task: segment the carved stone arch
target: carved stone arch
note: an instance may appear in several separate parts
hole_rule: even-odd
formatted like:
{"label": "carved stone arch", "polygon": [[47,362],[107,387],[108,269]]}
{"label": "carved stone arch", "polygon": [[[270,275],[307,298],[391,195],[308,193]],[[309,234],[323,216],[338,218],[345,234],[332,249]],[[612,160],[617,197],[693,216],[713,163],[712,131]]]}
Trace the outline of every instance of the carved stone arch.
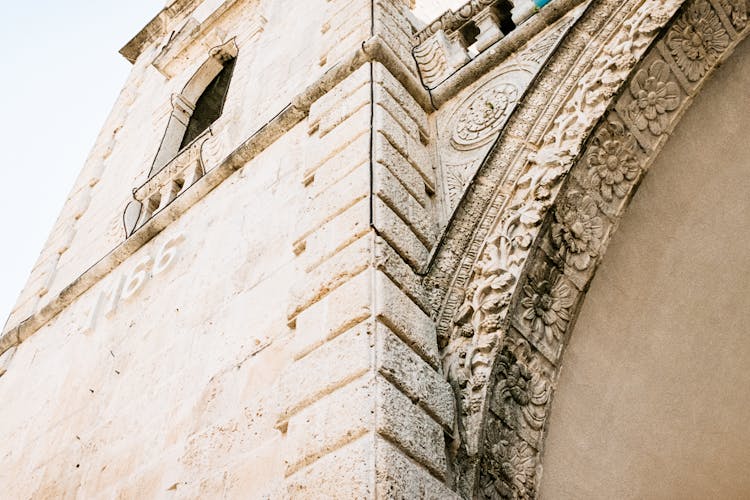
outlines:
{"label": "carved stone arch", "polygon": [[196,103],[207,87],[222,70],[226,62],[237,56],[238,48],[234,37],[223,44],[210,50],[205,60],[193,74],[181,92],[171,96],[172,111],[161,143],[149,173],[149,178],[170,162],[178,151]]}
{"label": "carved stone arch", "polygon": [[459,415],[451,451],[455,484],[465,498],[534,498],[539,481],[547,416],[569,330],[608,242],[636,187],[687,107],[698,94],[704,81],[748,33],[748,7],[745,1],[703,0],[656,0],[595,1],[569,33],[506,126],[456,212],[425,280],[433,295],[445,373],[457,394]]}

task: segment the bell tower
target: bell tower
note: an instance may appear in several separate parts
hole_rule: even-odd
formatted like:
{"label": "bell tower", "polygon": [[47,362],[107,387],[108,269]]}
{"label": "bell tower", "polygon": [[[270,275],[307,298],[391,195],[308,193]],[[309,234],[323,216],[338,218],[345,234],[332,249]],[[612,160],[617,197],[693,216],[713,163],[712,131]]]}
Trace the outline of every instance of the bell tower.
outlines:
{"label": "bell tower", "polygon": [[[590,456],[544,450],[548,443],[570,443],[588,452],[587,428],[575,434],[577,419],[556,423],[548,441],[548,423],[566,347],[592,279],[637,187],[706,81],[750,32],[745,0],[171,0],[120,52],[134,67],[0,336],[0,476],[3,498],[429,498],[534,499],[544,483],[551,496],[585,482]],[[572,369],[563,406],[590,419],[597,401],[577,378],[597,371]],[[587,320],[594,342],[597,324],[626,324],[627,317],[604,314],[610,322]],[[737,76],[729,93],[715,92],[717,106],[733,108],[718,97],[744,95]],[[542,483],[544,456],[551,456],[552,474]],[[591,351],[574,343],[572,362]],[[733,138],[745,133],[737,110]],[[673,439],[677,457],[684,439]]]}

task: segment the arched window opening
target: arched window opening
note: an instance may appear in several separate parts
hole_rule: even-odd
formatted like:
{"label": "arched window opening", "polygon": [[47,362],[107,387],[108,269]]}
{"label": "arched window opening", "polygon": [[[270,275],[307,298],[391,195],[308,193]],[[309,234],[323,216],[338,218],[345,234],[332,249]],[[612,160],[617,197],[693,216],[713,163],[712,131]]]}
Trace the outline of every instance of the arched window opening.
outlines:
{"label": "arched window opening", "polygon": [[171,95],[172,111],[165,132],[149,173],[149,179],[175,159],[200,138],[207,136],[206,132],[221,116],[234,69],[238,51],[235,41],[231,39],[226,43],[211,50],[207,59],[196,71],[180,93]]}
{"label": "arched window opening", "polygon": [[210,127],[210,125],[220,117],[228,93],[229,85],[235,65],[236,58],[232,58],[225,62],[222,69],[208,85],[196,102],[194,110],[189,120],[185,134],[182,139],[179,149],[181,150],[189,144]]}

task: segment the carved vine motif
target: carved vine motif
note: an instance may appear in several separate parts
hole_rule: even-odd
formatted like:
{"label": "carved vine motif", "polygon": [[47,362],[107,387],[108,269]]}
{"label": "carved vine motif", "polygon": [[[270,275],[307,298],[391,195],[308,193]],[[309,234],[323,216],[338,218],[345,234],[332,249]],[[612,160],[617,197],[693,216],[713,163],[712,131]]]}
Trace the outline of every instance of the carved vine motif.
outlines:
{"label": "carved vine motif", "polygon": [[[463,302],[454,318],[450,339],[443,352],[446,373],[460,391],[461,445],[470,459],[480,451],[481,432],[490,371],[505,334],[502,329],[523,265],[539,229],[540,223],[559,189],[562,177],[569,171],[581,149],[581,141],[593,127],[636,64],[642,57],[658,30],[670,19],[680,4],[681,0],[655,0],[643,2],[622,24],[622,28],[603,46],[583,79],[579,81],[536,153],[529,155],[528,162],[499,220],[488,235],[470,275]],[[594,200],[583,194],[557,211],[554,230],[565,260],[578,269],[586,269],[596,255],[603,231]],[[493,472],[480,478],[477,491],[491,498],[508,497],[496,485],[503,476],[517,498],[524,498],[530,489],[525,478],[533,472],[534,467],[526,468],[526,460],[536,463],[535,454],[526,452],[528,446],[488,437],[483,447],[482,460],[493,463],[487,470],[502,472],[503,467],[510,468],[512,473]],[[539,291],[551,291],[549,283],[539,290],[530,289],[532,306],[535,293],[538,306],[532,314],[541,313],[543,319],[548,302]],[[553,337],[555,328],[564,328],[556,321],[567,321],[559,316],[549,324]],[[554,291],[561,303],[567,300],[561,287]],[[546,322],[536,323],[547,334]]]}
{"label": "carved vine motif", "polygon": [[516,86],[508,82],[501,82],[491,87],[483,90],[477,95],[469,97],[469,105],[460,106],[464,109],[456,118],[452,138],[453,145],[459,149],[468,149],[477,147],[485,143],[499,130],[512,107],[518,101],[519,91]]}
{"label": "carved vine motif", "polygon": [[631,182],[637,177],[639,170],[635,151],[637,147],[635,137],[626,130],[622,123],[609,121],[598,131],[590,145],[586,156],[589,169],[589,177],[591,184],[600,194],[605,201],[612,201],[613,197],[622,198],[627,194]]}
{"label": "carved vine motif", "polygon": [[729,45],[729,37],[717,14],[706,0],[700,0],[691,4],[669,32],[666,43],[677,64],[689,81],[696,82],[706,74],[709,68],[713,67],[718,58]]}
{"label": "carved vine motif", "polygon": [[[476,419],[479,415],[484,399],[484,393],[492,366],[493,354],[499,338],[499,329],[506,315],[523,261],[521,252],[528,249],[532,241],[531,231],[542,219],[541,204],[532,205],[508,214],[501,223],[503,230],[488,242],[482,259],[475,266],[473,283],[467,291],[463,304],[454,319],[455,327],[451,345],[445,351],[444,363],[449,377],[460,385],[462,401],[462,408],[467,419],[467,426],[479,425]],[[478,452],[477,436],[465,435],[464,439],[470,455]]]}
{"label": "carved vine motif", "polygon": [[677,84],[669,80],[669,67],[664,61],[656,60],[646,69],[642,69],[637,72],[630,85],[630,92],[634,99],[628,108],[628,115],[639,130],[649,129],[652,134],[659,136],[664,132],[669,123],[669,117],[668,112],[675,110],[679,104],[679,90]]}

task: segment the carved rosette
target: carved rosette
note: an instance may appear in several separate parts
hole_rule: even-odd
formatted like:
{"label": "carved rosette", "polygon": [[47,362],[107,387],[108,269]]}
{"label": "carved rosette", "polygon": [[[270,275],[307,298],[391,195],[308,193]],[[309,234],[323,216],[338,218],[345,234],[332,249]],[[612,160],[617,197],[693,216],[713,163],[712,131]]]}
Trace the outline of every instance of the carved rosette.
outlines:
{"label": "carved rosette", "polygon": [[522,317],[528,324],[535,341],[550,345],[560,344],[565,331],[571,318],[570,309],[574,302],[574,295],[570,287],[558,270],[551,268],[539,275],[531,278],[523,288],[524,296],[521,301],[522,311]]}
{"label": "carved rosette", "polygon": [[512,329],[503,345],[497,360],[492,393],[489,400],[484,447],[485,451],[480,469],[477,494],[477,498],[533,498],[539,462],[538,457],[543,427],[552,389],[547,362],[537,356],[525,340]]}
{"label": "carved rosette", "polygon": [[719,17],[707,0],[699,0],[690,4],[667,34],[666,43],[676,63],[689,82],[695,82],[702,78],[716,63],[719,57],[727,48],[729,44],[729,36]]}
{"label": "carved rosette", "polygon": [[454,120],[452,136],[452,145],[458,149],[473,149],[485,144],[499,131],[512,108],[518,101],[519,91],[516,85],[507,81],[500,81],[480,90],[468,98],[466,102],[460,106],[461,110]]}
{"label": "carved rosette", "polygon": [[554,221],[552,225],[552,237],[559,259],[580,272],[588,269],[593,260],[597,257],[603,234],[603,222],[596,204],[593,198],[584,193],[572,191],[567,193],[554,212]]}
{"label": "carved rosette", "polygon": [[648,129],[655,136],[661,135],[666,129],[669,123],[669,113],[677,108],[680,102],[679,89],[676,83],[669,80],[669,67],[663,60],[656,60],[647,68],[639,70],[631,82],[629,91],[634,99],[627,108],[628,116],[640,131]]}
{"label": "carved rosette", "polygon": [[588,170],[587,176],[589,185],[598,191],[603,200],[610,202],[615,198],[620,199],[624,198],[633,182],[638,176],[640,171],[636,152],[638,147],[634,136],[628,132],[623,124],[617,121],[608,121],[598,130],[589,146],[586,158]]}

